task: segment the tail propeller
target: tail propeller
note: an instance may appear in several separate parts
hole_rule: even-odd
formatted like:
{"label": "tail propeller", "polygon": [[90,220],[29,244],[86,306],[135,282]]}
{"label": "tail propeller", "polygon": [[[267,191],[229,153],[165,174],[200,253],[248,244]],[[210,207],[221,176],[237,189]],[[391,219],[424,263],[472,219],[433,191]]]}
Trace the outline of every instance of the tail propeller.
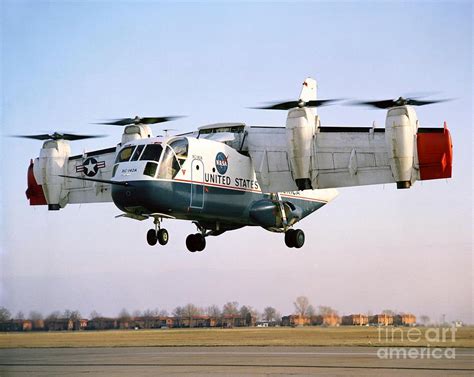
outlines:
{"label": "tail propeller", "polygon": [[288,110],[293,108],[314,107],[319,107],[331,104],[333,102],[339,101],[339,99],[327,99],[325,100],[311,100],[306,102],[302,100],[295,101],[291,101],[275,103],[270,103],[269,105],[261,107],[253,107],[253,109],[276,110]]}
{"label": "tail propeller", "polygon": [[413,106],[421,106],[443,102],[448,101],[447,99],[435,100],[420,100],[413,98],[406,98],[400,97],[395,100],[391,99],[387,100],[371,101],[360,101],[352,102],[351,105],[356,105],[369,106],[381,109],[387,109],[395,107],[408,105]]}
{"label": "tail propeller", "polygon": [[38,140],[64,140],[73,141],[85,139],[98,138],[105,137],[105,135],[81,135],[55,132],[51,134],[26,135],[13,135],[14,137],[31,139]]}
{"label": "tail propeller", "polygon": [[184,117],[182,116],[176,116],[154,117],[143,117],[135,116],[134,118],[130,118],[112,119],[108,121],[95,123],[96,124],[106,125],[123,126],[131,125],[146,124],[154,124],[166,122],[175,120]]}

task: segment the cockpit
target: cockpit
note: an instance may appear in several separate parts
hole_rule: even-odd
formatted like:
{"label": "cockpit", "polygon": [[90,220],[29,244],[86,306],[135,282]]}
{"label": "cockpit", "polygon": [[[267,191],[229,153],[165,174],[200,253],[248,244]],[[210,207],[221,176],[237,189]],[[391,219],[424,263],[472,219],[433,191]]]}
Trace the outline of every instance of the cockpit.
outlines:
{"label": "cockpit", "polygon": [[139,161],[146,161],[143,170],[143,174],[154,178],[169,179],[173,179],[181,169],[188,156],[188,140],[185,138],[180,138],[172,141],[163,149],[163,145],[159,143],[128,145],[121,149],[117,155],[113,171],[113,176],[115,176],[120,163]]}

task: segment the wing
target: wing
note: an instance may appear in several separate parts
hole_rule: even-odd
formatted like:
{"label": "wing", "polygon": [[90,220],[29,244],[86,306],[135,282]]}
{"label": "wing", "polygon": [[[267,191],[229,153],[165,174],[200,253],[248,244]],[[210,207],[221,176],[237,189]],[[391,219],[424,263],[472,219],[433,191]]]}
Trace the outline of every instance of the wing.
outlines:
{"label": "wing", "polygon": [[[389,155],[385,137],[385,129],[381,129],[366,127],[332,127],[320,127],[311,142],[311,182],[314,189],[334,188],[367,185],[395,183],[390,164]],[[297,190],[292,174],[288,152],[286,129],[282,127],[254,127],[248,130],[247,141],[248,151],[252,159],[258,182],[264,192],[276,192]],[[443,163],[447,164],[451,162],[443,162],[443,155],[444,149],[426,152],[423,146],[432,144],[435,137],[437,142],[450,142],[449,132],[442,128],[419,128],[417,136],[417,149],[418,153],[415,157],[413,173],[413,180],[443,178],[441,176],[422,174],[430,169],[440,172]]]}
{"label": "wing", "polygon": [[[112,176],[112,172],[116,153],[116,147],[89,152],[82,155],[70,156],[67,162],[67,175],[73,177],[79,177],[90,178],[100,180],[110,180]],[[64,187],[67,192],[68,203],[83,203],[108,202],[112,201],[110,184],[99,182],[89,181],[70,178],[65,178]]]}

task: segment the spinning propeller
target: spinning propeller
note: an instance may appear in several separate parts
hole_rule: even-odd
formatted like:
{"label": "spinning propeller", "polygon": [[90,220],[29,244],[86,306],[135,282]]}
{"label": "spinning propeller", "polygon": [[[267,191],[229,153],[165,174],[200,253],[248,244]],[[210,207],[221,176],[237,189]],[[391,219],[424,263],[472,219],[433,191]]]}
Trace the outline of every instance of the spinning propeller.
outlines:
{"label": "spinning propeller", "polygon": [[387,109],[395,107],[408,105],[413,106],[420,106],[438,103],[448,101],[447,99],[435,100],[420,100],[413,98],[406,98],[400,97],[395,100],[391,99],[387,100],[371,101],[360,101],[352,102],[351,105],[356,105],[369,106],[381,109]]}
{"label": "spinning propeller", "polygon": [[115,119],[104,122],[94,123],[97,124],[106,125],[125,126],[129,125],[148,124],[154,124],[166,122],[175,120],[184,117],[182,116],[176,116],[154,117],[142,117],[136,116],[133,118],[127,118]]}
{"label": "spinning propeller", "polygon": [[272,103],[266,106],[260,107],[252,107],[252,109],[276,110],[288,110],[293,108],[314,107],[319,107],[331,104],[332,102],[339,101],[339,99],[327,99],[325,100],[311,100],[306,102],[302,100],[294,101],[281,102],[277,103]]}
{"label": "spinning propeller", "polygon": [[65,140],[72,141],[85,139],[98,138],[105,137],[105,135],[81,135],[55,132],[51,134],[26,135],[12,135],[15,137],[31,139],[40,140]]}

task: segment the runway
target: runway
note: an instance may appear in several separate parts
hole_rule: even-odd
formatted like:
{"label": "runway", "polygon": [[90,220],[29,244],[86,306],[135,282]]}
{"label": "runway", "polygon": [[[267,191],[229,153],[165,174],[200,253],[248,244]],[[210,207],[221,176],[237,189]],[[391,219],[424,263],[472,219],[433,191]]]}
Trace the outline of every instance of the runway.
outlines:
{"label": "runway", "polygon": [[87,374],[98,376],[161,376],[178,375],[201,376],[209,375],[220,376],[238,376],[251,375],[262,376],[285,375],[304,376],[309,375],[354,376],[468,376],[474,375],[474,349],[455,349],[455,359],[426,359],[380,359],[377,354],[377,348],[369,347],[205,347],[122,347],[118,348],[64,348],[0,349],[0,376],[71,376]]}

